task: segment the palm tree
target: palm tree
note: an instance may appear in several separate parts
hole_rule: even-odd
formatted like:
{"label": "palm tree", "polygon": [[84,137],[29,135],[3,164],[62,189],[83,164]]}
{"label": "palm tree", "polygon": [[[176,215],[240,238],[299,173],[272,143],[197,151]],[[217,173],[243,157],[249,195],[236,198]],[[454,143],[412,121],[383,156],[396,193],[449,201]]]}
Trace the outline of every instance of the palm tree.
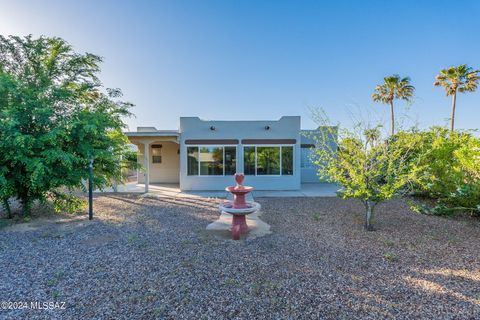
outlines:
{"label": "palm tree", "polygon": [[390,105],[391,117],[391,134],[393,135],[395,131],[394,100],[397,99],[401,99],[406,101],[410,101],[413,96],[414,90],[415,92],[415,87],[410,84],[410,78],[408,77],[401,78],[399,75],[393,75],[384,78],[384,83],[376,86],[372,98],[374,102],[379,102]]}
{"label": "palm tree", "polygon": [[436,76],[436,80],[433,86],[440,86],[444,88],[447,96],[452,96],[451,130],[454,130],[455,115],[456,103],[456,99],[457,91],[462,93],[465,92],[472,92],[476,90],[478,84],[479,76],[479,70],[472,70],[472,68],[464,64],[457,67],[450,67],[446,69],[441,70],[439,75]]}

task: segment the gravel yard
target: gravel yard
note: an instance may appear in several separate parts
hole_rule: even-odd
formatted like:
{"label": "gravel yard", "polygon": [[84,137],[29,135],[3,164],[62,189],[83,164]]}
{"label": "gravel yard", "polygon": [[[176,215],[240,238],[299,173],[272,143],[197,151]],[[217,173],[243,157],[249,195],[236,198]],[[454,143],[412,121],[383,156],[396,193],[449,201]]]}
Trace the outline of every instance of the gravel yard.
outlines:
{"label": "gravel yard", "polygon": [[262,220],[270,224],[273,233],[261,238],[236,242],[218,239],[204,228],[219,216],[216,200],[170,199],[155,199],[132,195],[97,195],[95,204],[96,214],[94,221],[87,221],[84,216],[42,218],[0,229],[0,301],[65,302],[66,309],[48,310],[0,310],[0,318],[95,318],[136,319],[140,318],[195,319],[280,319],[314,318],[327,319],[359,318],[364,319],[392,318],[403,319],[480,319],[480,223],[472,218],[450,219],[413,214],[401,200],[385,203],[377,208],[377,232],[363,231],[363,208],[361,203],[333,198],[256,198],[263,208]]}

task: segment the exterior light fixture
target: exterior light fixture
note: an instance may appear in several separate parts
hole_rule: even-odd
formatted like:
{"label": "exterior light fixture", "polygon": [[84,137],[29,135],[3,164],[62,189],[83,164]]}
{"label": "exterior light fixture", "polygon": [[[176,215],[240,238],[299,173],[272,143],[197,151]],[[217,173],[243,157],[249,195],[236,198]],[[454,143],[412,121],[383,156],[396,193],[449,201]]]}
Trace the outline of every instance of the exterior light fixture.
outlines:
{"label": "exterior light fixture", "polygon": [[210,129],[211,131],[215,131],[216,130],[215,126],[211,126]]}
{"label": "exterior light fixture", "polygon": [[269,129],[270,131],[270,125],[269,127],[268,125],[263,128],[268,131]]}

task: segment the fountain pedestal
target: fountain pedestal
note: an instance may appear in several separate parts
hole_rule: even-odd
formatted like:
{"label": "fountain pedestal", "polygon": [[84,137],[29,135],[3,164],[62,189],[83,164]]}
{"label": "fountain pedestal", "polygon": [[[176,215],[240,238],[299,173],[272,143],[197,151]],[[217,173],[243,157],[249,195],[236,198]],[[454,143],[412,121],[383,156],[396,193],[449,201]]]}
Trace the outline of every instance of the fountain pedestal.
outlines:
{"label": "fountain pedestal", "polygon": [[232,238],[235,240],[239,240],[241,234],[246,234],[248,231],[248,227],[246,223],[246,216],[244,215],[233,215],[232,220]]}

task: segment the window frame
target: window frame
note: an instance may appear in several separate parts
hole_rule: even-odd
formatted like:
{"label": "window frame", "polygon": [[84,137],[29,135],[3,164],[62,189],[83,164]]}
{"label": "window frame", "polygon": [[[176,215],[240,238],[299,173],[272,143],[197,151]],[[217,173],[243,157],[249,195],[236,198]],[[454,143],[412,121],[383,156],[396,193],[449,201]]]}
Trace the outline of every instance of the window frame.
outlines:
{"label": "window frame", "polygon": [[[234,147],[235,149],[235,166],[237,166],[238,160],[238,146],[235,144],[216,145],[208,144],[203,144],[199,145],[187,145],[187,158],[188,156],[188,148],[194,147],[197,148],[198,156],[198,174],[194,175],[189,175],[188,172],[188,161],[186,162],[186,166],[187,176],[190,177],[225,177],[225,147]],[[200,148],[204,148],[202,147],[213,148],[222,148],[222,174],[220,175],[204,175],[200,174],[201,170],[200,150]]]}
{"label": "window frame", "polygon": [[[151,159],[151,163],[155,165],[160,164],[162,164],[163,160],[162,153],[163,145],[161,144],[152,144],[151,146],[150,144]],[[154,151],[159,150],[159,154],[155,154],[156,152]],[[155,161],[155,159],[159,160],[160,161]]]}
{"label": "window frame", "polygon": [[[295,165],[296,161],[295,156],[296,151],[295,150],[295,144],[246,144],[242,146],[242,153],[243,171],[245,171],[245,158],[244,147],[255,147],[255,174],[248,174],[250,175],[245,174],[246,176],[265,177],[279,177],[286,176],[284,177],[294,176],[297,172]],[[279,147],[280,159],[280,174],[276,175],[268,174],[257,174],[257,147]],[[293,173],[288,175],[283,173],[282,148],[285,147],[292,147],[292,167]]]}

